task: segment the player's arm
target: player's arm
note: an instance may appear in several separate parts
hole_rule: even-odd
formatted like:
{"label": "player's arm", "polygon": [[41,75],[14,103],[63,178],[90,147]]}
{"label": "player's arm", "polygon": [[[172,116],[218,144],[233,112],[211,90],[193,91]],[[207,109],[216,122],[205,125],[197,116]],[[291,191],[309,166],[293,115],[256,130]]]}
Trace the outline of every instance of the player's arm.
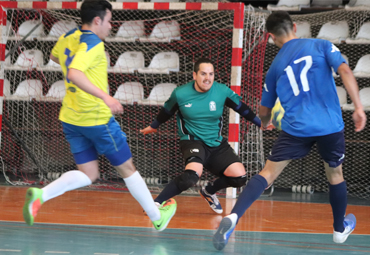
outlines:
{"label": "player's arm", "polygon": [[352,116],[355,124],[355,131],[358,132],[364,129],[364,128],[366,124],[366,115],[363,109],[363,108],[362,104],[360,100],[358,87],[357,82],[351,70],[347,64],[343,63],[338,67],[337,72],[338,72],[349,95],[354,105],[355,109],[355,110]]}
{"label": "player's arm", "polygon": [[71,68],[68,73],[68,77],[67,78],[74,84],[82,90],[94,96],[103,100],[105,104],[109,107],[113,115],[114,114],[119,114],[123,113],[123,108],[119,101],[115,99],[105,92],[94,85],[87,77],[82,71],[75,69]]}
{"label": "player's arm", "polygon": [[152,133],[157,132],[158,127],[163,123],[170,119],[179,108],[176,98],[176,88],[172,93],[169,99],[165,102],[164,106],[160,111],[154,120],[149,126],[145,128],[140,130],[140,132],[144,134],[144,135]]}
{"label": "player's arm", "polygon": [[263,106],[261,105],[259,108],[259,116],[261,120],[262,124],[261,122],[262,129],[267,129],[271,123],[270,124],[271,118],[271,114],[272,108],[267,108],[269,107]]}
{"label": "player's arm", "polygon": [[251,108],[246,104],[240,100],[238,104],[234,103],[236,102],[229,98],[227,98],[225,104],[225,105],[229,107],[239,114],[240,115],[247,120],[251,122],[259,127],[261,127],[261,122],[260,118],[258,118]]}

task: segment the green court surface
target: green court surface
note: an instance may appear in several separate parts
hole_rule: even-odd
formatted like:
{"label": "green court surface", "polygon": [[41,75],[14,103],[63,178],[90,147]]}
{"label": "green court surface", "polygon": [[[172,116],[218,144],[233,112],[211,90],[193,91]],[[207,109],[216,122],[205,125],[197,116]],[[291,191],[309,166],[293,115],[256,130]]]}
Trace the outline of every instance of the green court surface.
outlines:
{"label": "green court surface", "polygon": [[153,229],[149,228],[107,227],[68,225],[36,224],[30,228],[23,223],[5,222],[0,222],[0,255],[11,255],[71,254],[82,255],[121,255],[125,254],[136,255],[165,255],[176,254],[180,255],[191,254],[207,255],[212,254],[240,254],[263,255],[279,254],[283,255],[324,254],[334,254],[338,255],[345,254],[370,254],[370,235],[351,235],[345,244],[335,244],[332,240],[332,234],[307,234],[287,233],[253,232],[237,231],[232,235],[228,244],[223,251],[216,251],[212,244],[212,236],[215,231],[207,230],[175,229],[167,229],[163,232],[158,232]]}

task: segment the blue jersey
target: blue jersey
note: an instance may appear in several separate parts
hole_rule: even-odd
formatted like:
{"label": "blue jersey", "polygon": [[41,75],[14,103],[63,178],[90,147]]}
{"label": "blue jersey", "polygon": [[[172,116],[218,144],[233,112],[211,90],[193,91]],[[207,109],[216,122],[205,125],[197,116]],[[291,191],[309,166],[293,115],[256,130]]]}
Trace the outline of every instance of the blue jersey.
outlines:
{"label": "blue jersey", "polygon": [[335,45],[328,41],[320,39],[294,39],[285,43],[275,58],[267,74],[263,91],[261,105],[272,109],[278,96],[285,111],[281,124],[282,130],[294,136],[302,137],[323,136],[341,131],[344,127],[344,123],[331,68],[336,72],[338,68],[345,60],[341,55],[339,50]]}

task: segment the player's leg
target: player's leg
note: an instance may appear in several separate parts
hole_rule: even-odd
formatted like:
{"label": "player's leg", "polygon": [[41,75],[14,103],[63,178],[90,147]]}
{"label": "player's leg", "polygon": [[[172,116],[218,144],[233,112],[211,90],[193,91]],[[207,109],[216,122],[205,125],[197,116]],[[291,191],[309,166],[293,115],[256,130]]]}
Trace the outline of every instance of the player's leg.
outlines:
{"label": "player's leg", "polygon": [[220,214],[223,212],[222,207],[216,195],[216,192],[229,187],[234,187],[236,188],[245,185],[246,181],[246,175],[245,169],[241,162],[239,158],[234,151],[230,146],[227,141],[227,139],[224,139],[220,146],[210,149],[210,156],[205,163],[205,167],[215,175],[220,177],[214,181],[207,184],[207,186],[201,188],[200,193],[202,197],[206,200],[212,210]]}
{"label": "player's leg", "polygon": [[333,215],[333,226],[334,230],[333,235],[333,241],[337,243],[344,243],[356,226],[356,219],[353,214],[349,214],[345,217],[347,205],[347,186],[343,177],[342,164],[344,160],[345,150],[345,144],[344,135],[343,131],[325,136],[319,137],[317,143],[319,152],[324,161],[326,175],[329,182],[329,197]]}
{"label": "player's leg", "polygon": [[204,158],[206,154],[206,149],[203,143],[199,141],[180,141],[180,148],[182,152],[183,157],[185,161],[185,171],[167,184],[166,186],[158,196],[155,200],[155,202],[162,203],[168,199],[180,194],[184,191],[196,185],[200,178],[203,171],[203,164]]}
{"label": "player's leg", "polygon": [[153,223],[156,229],[160,231],[164,230],[167,226],[170,220],[175,213],[177,208],[176,201],[172,199],[168,201],[165,201],[159,209],[155,204],[152,196],[148,188],[140,174],[136,169],[133,163],[131,152],[126,140],[126,136],[116,121],[112,118],[107,125],[103,127],[98,138],[94,140],[94,144],[100,153],[105,155],[110,162],[112,164],[122,177],[131,195],[135,198],[145,211]]}
{"label": "player's leg", "polygon": [[311,138],[303,138],[291,136],[283,131],[281,131],[279,136],[273,147],[270,155],[262,171],[251,178],[239,196],[237,201],[232,210],[230,215],[225,217],[221,222],[220,225],[213,238],[214,247],[219,250],[223,249],[227,243],[229,237],[233,231],[239,219],[251,205],[254,201],[258,199],[263,192],[268,186],[271,183],[276,179],[292,159],[298,159],[306,156],[309,152],[314,142]]}

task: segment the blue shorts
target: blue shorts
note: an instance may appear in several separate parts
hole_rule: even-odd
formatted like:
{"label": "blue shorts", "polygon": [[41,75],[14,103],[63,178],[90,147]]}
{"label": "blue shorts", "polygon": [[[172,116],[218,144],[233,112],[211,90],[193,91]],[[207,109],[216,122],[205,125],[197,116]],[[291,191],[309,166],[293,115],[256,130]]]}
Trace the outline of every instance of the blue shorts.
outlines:
{"label": "blue shorts", "polygon": [[121,129],[119,125],[113,117],[112,117],[107,124],[95,126],[90,126],[88,127],[72,125],[64,122],[62,122],[63,130],[66,138],[70,145],[71,151],[73,154],[77,164],[83,164],[98,159],[98,154],[105,155],[113,166],[117,166],[122,164],[132,157],[129,147],[126,140],[126,134]]}
{"label": "blue shorts", "polygon": [[330,167],[334,168],[342,164],[344,160],[345,152],[345,147],[344,130],[335,133],[323,136],[309,137],[299,137],[293,136],[283,131],[281,131],[279,136],[274,145],[268,158],[270,161],[277,162],[294,159],[299,159],[305,157],[310,151],[313,145],[316,143],[318,148],[319,153],[323,160],[328,163]]}

